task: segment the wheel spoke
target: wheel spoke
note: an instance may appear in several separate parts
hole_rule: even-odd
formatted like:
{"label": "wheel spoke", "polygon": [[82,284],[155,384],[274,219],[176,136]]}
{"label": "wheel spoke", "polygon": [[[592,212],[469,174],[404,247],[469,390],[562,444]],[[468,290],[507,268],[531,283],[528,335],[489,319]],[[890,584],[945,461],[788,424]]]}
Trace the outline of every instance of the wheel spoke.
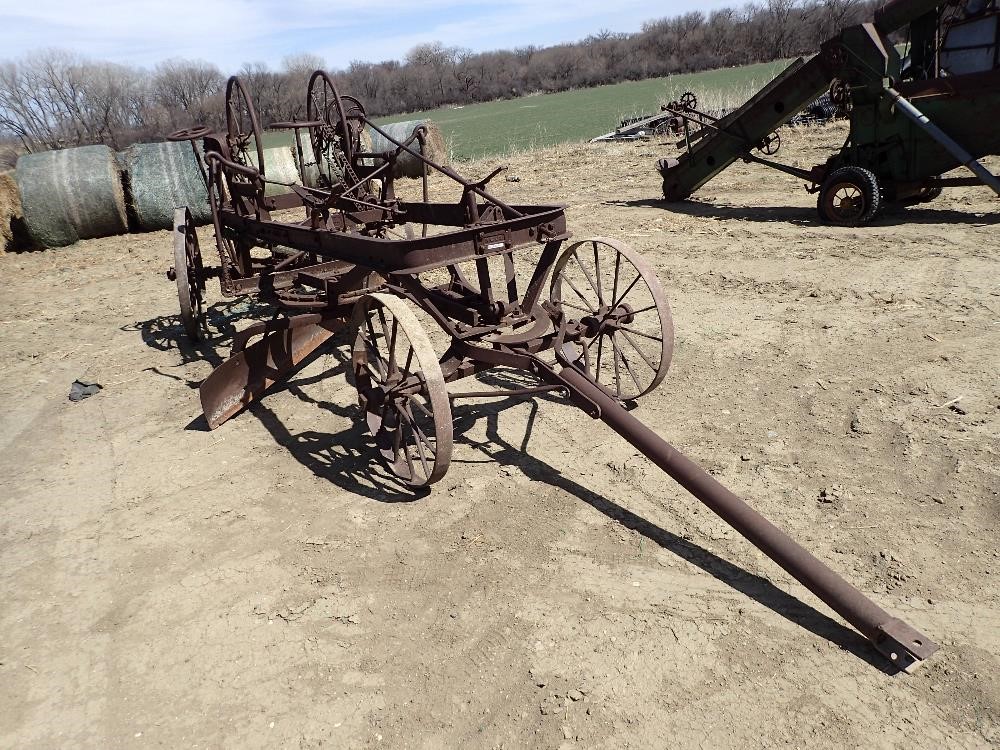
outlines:
{"label": "wheel spoke", "polygon": [[600,301],[600,292],[596,285],[593,277],[589,271],[585,267],[580,259],[578,254],[575,251],[572,256],[573,260],[580,269],[590,286],[595,291]]}
{"label": "wheel spoke", "polygon": [[[620,355],[627,372],[637,388],[640,394],[644,389],[640,383],[634,370],[629,360],[622,351]],[[612,333],[612,341],[617,346],[617,337]]]}
{"label": "wheel spoke", "polygon": [[615,308],[622,303],[629,293],[643,277],[640,272],[635,279],[629,285],[626,289],[618,299],[613,301],[611,306],[613,310]]}
{"label": "wheel spoke", "polygon": [[[402,445],[402,424],[398,425],[393,434],[393,465],[398,461],[399,455]],[[384,407],[382,413],[384,423],[385,413],[386,409]]]}
{"label": "wheel spoke", "polygon": [[626,331],[635,335],[639,336],[655,341],[662,343],[663,339],[654,335],[642,332],[630,327],[624,326],[619,326],[619,330]]}
{"label": "wheel spoke", "polygon": [[598,243],[595,241],[592,243],[594,252],[595,272],[595,277],[597,285],[597,290],[599,303],[603,306],[604,305],[604,301],[601,288],[601,275],[599,257]]}
{"label": "wheel spoke", "polygon": [[364,344],[368,353],[369,358],[368,363],[369,368],[374,361],[376,373],[380,381],[384,382],[387,376],[381,354],[373,344],[365,339]]}
{"label": "wheel spoke", "polygon": [[400,433],[404,434],[404,438],[402,441],[402,449],[406,462],[411,480],[416,478],[415,469],[409,447],[409,441],[405,440],[405,435],[404,431],[405,427],[404,423],[400,422],[398,429]]}
{"label": "wheel spoke", "polygon": [[629,342],[645,363],[651,368],[655,374],[658,370],[658,368],[644,351],[638,346],[633,338],[626,331],[621,330],[622,335],[625,340]]}
{"label": "wheel spoke", "polygon": [[594,312],[592,309],[587,309],[577,305],[565,302],[561,302],[562,306],[585,313],[585,314],[590,315]]}
{"label": "wheel spoke", "polygon": [[414,350],[411,345],[408,349],[407,357],[404,366],[401,371],[404,377],[410,375],[410,367],[411,367],[414,354]]}
{"label": "wheel spoke", "polygon": [[568,276],[567,277],[564,272],[560,279],[565,281],[583,302],[592,308],[592,304],[582,293],[576,286]]}
{"label": "wheel spoke", "polygon": [[398,331],[398,322],[394,317],[393,319],[391,333],[389,337],[389,342],[388,346],[389,350],[389,374],[395,374],[398,370],[398,366],[395,354],[395,349]]}
{"label": "wheel spoke", "polygon": [[434,452],[429,442],[412,415],[407,411],[407,407],[404,406],[399,408],[399,412],[410,428],[412,436],[414,437],[414,444],[417,449],[420,461],[425,473],[425,477],[429,477],[431,473],[428,464],[426,453],[424,446],[433,454]]}
{"label": "wheel spoke", "polygon": [[411,394],[407,394],[407,398],[419,408],[424,414],[432,419],[434,418],[433,412],[428,409],[417,397]]}
{"label": "wheel spoke", "polygon": [[620,271],[621,253],[616,251],[615,266],[614,270],[612,294],[611,298],[614,307],[617,295]]}
{"label": "wheel spoke", "polygon": [[655,303],[649,306],[636,310],[632,311],[631,315],[636,316],[646,312],[659,309]]}

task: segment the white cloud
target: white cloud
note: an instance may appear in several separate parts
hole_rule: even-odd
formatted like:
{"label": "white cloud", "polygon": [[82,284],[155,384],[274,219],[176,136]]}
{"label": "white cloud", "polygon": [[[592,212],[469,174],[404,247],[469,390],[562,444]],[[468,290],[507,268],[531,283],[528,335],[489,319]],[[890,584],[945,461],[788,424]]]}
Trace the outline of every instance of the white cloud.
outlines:
{"label": "white cloud", "polygon": [[664,3],[655,8],[642,0],[620,0],[612,5],[604,0],[578,0],[571,4],[522,0],[429,0],[420,3],[398,0],[151,0],[135,2],[120,0],[94,0],[84,3],[61,0],[1,0],[19,3],[11,7],[0,6],[0,54],[11,59],[41,48],[57,47],[116,62],[149,65],[170,57],[206,59],[231,72],[247,61],[263,61],[276,65],[287,53],[310,52],[322,55],[334,69],[354,59],[374,61],[401,57],[417,43],[434,41],[481,50],[573,40],[606,27],[618,30],[634,30],[647,18],[731,3],[725,1]]}

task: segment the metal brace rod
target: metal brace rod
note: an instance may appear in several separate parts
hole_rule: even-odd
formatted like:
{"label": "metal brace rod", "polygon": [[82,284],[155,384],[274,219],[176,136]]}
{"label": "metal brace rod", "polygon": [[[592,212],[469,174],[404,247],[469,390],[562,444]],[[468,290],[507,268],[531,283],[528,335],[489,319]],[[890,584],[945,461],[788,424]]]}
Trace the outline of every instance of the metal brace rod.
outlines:
{"label": "metal brace rod", "polygon": [[963,165],[979,178],[986,185],[1000,197],[1000,179],[989,171],[974,157],[897,91],[887,85],[883,90],[898,108],[900,112],[922,129],[943,147]]}
{"label": "metal brace rod", "polygon": [[547,367],[535,366],[538,374],[569,386],[572,399],[593,417],[601,420],[623,437],[716,514],[850,623],[873,644],[875,648],[901,670],[911,672],[938,649],[938,645],[903,621],[890,615],[754,509],[632,415],[606,390],[570,363],[571,359],[564,355],[558,357],[563,366],[559,372]]}

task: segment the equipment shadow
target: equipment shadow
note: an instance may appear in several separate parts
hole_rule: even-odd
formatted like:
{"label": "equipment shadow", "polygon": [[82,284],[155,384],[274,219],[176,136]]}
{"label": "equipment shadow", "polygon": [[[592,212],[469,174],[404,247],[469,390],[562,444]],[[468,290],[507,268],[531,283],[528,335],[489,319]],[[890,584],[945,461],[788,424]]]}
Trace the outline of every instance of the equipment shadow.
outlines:
{"label": "equipment shadow", "polygon": [[[177,367],[196,361],[206,361],[214,367],[219,366],[225,359],[238,323],[243,320],[264,320],[276,314],[276,307],[251,297],[221,300],[205,308],[206,328],[200,340],[195,342],[188,336],[179,315],[165,315],[119,327],[123,332],[137,332],[146,345],[159,351],[176,351],[180,356],[181,360]],[[198,388],[200,383],[165,372],[156,367],[146,368],[166,378],[182,381],[192,389]]]}
{"label": "equipment shadow", "polygon": [[[484,463],[518,467],[528,478],[565,491],[612,520],[642,536],[797,625],[834,644],[886,674],[896,674],[899,670],[878,655],[863,636],[775,586],[767,579],[747,571],[704,548],[669,531],[584,486],[546,462],[531,455],[528,449],[541,402],[549,402],[563,409],[569,405],[564,399],[543,393],[529,398],[521,396],[502,398],[495,402],[453,406],[454,443],[469,447],[485,456]],[[334,355],[335,364],[316,375],[291,379],[278,390],[288,390],[300,400],[356,423],[336,434],[313,431],[291,433],[274,412],[260,401],[249,409],[292,456],[315,475],[347,490],[380,502],[410,502],[428,495],[428,490],[415,491],[381,465],[364,425],[357,422],[357,409],[311,398],[302,388],[328,378],[345,374],[350,359],[340,348],[328,347],[325,353]],[[499,431],[499,417],[506,410],[527,403],[531,406],[521,444],[512,444]],[[505,371],[494,371],[478,375],[476,381],[493,388],[513,388],[528,384],[522,375]],[[468,433],[484,419],[486,423],[486,442],[471,438]]]}
{"label": "equipment shadow", "polygon": [[[604,205],[624,207],[640,207],[659,208],[688,216],[709,218],[719,220],[739,220],[759,222],[776,222],[815,227],[831,227],[819,220],[814,207],[775,206],[763,206],[755,207],[718,205],[697,201],[669,202],[661,199],[605,200]],[[949,209],[940,209],[925,207],[904,207],[890,204],[889,208],[868,226],[896,226],[910,224],[945,224],[994,225],[1000,223],[1000,213],[977,214]]]}

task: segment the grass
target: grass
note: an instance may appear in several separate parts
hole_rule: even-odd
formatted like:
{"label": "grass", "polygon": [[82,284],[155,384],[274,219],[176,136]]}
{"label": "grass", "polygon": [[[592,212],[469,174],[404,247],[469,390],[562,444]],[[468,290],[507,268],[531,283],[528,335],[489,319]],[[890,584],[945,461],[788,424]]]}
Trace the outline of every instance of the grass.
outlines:
{"label": "grass", "polygon": [[[614,129],[622,118],[657,111],[660,103],[678,98],[686,90],[698,94],[700,108],[706,109],[739,106],[787,66],[788,60],[738,67],[548,94],[529,95],[521,98],[409,113],[376,120],[381,124],[417,119],[429,119],[438,124],[448,144],[452,160],[463,160],[513,153],[561,143],[585,141]],[[267,147],[291,143],[288,133],[265,134]]]}

